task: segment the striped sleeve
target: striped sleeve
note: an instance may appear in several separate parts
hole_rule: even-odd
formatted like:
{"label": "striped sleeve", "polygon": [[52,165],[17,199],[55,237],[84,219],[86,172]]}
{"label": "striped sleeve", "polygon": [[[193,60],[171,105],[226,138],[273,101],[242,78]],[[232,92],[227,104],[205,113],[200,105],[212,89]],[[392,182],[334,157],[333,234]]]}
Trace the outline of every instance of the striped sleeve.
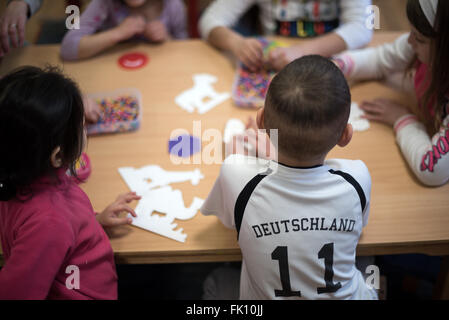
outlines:
{"label": "striped sleeve", "polygon": [[395,124],[396,140],[410,167],[418,179],[424,184],[428,186],[441,186],[449,181],[449,115],[445,118],[439,132],[432,137],[429,136],[424,125],[418,121],[416,117],[412,115],[406,115],[397,120]]}
{"label": "striped sleeve", "polygon": [[404,71],[413,59],[414,53],[412,48],[408,43],[408,34],[404,34],[395,41],[391,43],[387,43],[377,47],[367,48],[358,50],[348,51],[334,57],[346,77],[351,80],[363,80],[382,79],[396,72],[400,72]]}

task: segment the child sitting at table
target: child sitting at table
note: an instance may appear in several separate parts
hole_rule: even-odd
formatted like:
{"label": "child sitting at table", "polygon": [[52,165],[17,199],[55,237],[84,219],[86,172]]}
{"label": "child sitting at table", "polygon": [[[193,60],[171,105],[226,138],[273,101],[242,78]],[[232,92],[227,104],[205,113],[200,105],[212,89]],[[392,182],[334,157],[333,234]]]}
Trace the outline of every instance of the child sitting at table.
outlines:
{"label": "child sitting at table", "polygon": [[394,128],[398,145],[413,172],[422,183],[429,186],[437,186],[445,184],[449,179],[449,25],[449,2],[434,0],[407,0],[407,15],[411,25],[411,32],[398,38],[395,42],[377,47],[356,51],[351,51],[335,57],[335,61],[350,80],[378,79],[385,78],[396,72],[406,72],[409,80],[413,78],[415,94],[419,104],[418,108],[409,109],[392,101],[385,99],[379,99],[362,103],[361,107],[366,113],[366,119],[382,122]]}
{"label": "child sitting at table", "polygon": [[280,1],[264,0],[215,0],[206,10],[200,20],[199,26],[202,37],[212,45],[220,49],[230,51],[234,56],[251,70],[255,71],[263,66],[263,47],[257,39],[243,36],[231,29],[237,23],[239,18],[253,5],[257,5],[260,10],[260,21],[262,25],[264,34],[303,38],[308,38],[307,42],[286,48],[277,48],[270,53],[269,61],[274,68],[279,70],[292,61],[304,55],[317,54],[328,57],[348,49],[355,49],[363,47],[370,42],[373,31],[370,25],[371,21],[369,11],[371,0],[284,0]]}
{"label": "child sitting at table", "polygon": [[75,60],[91,57],[115,45],[120,42],[134,38],[143,38],[150,42],[161,43],[171,38],[180,39],[187,38],[185,7],[181,0],[92,0],[80,19],[80,28],[69,31],[64,38],[61,47],[61,55],[64,60]]}
{"label": "child sitting at table", "polygon": [[[7,299],[117,299],[117,278],[113,252],[107,236],[101,225],[109,227],[131,223],[130,219],[118,217],[119,213],[126,211],[135,216],[135,212],[126,204],[140,198],[133,193],[124,194],[101,213],[96,215],[87,196],[72,179],[76,177],[75,162],[79,158],[86,143],[84,120],[83,100],[77,85],[54,69],[41,69],[33,67],[23,67],[3,77],[0,81],[0,130],[2,155],[0,159],[0,235],[5,264],[0,271],[0,300]],[[68,169],[72,177],[67,176]]]}
{"label": "child sitting at table", "polygon": [[377,293],[367,286],[361,273],[355,266],[356,249],[363,227],[367,224],[370,204],[371,180],[368,169],[361,160],[325,160],[329,151],[338,145],[344,148],[352,139],[352,126],[348,123],[351,101],[350,90],[342,72],[328,59],[316,55],[303,57],[292,62],[277,75],[270,84],[264,108],[258,112],[257,121],[259,129],[278,130],[278,162],[258,159],[240,154],[231,155],[225,160],[218,179],[200,211],[206,215],[216,215],[225,226],[236,229],[239,244],[243,257],[240,286],[240,299],[377,299]]}

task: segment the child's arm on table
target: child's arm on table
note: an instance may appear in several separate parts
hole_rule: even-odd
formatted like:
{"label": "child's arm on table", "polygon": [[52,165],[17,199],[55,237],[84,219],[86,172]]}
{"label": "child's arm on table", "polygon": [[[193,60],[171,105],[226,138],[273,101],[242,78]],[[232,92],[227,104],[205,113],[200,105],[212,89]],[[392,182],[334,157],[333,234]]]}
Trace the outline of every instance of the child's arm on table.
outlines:
{"label": "child's arm on table", "polygon": [[263,50],[262,45],[256,38],[246,38],[234,31],[226,27],[216,27],[209,34],[208,40],[211,44],[219,49],[229,51],[240,61],[252,71],[255,71],[261,67],[263,63]]}
{"label": "child's arm on table", "polygon": [[439,186],[443,185],[449,181],[449,116],[446,117],[439,131],[432,137],[429,136],[424,125],[418,121],[414,115],[409,114],[398,119],[395,124],[396,140],[410,167],[420,181],[427,186]]}
{"label": "child's arm on table", "polygon": [[263,51],[262,46],[257,39],[245,38],[230,28],[236,24],[239,19],[252,5],[256,4],[257,0],[248,0],[244,1],[238,0],[218,0],[211,3],[202,16],[199,22],[199,28],[202,37],[212,45],[219,49],[229,51],[238,59],[253,71],[256,70],[262,66]]}
{"label": "child's arm on table", "polygon": [[296,45],[288,48],[279,48],[273,51],[270,57],[270,62],[276,70],[280,70],[289,63],[296,59],[306,55],[317,54],[326,57],[330,57],[346,50],[354,50],[363,47],[369,43],[372,38],[373,30],[367,27],[366,23],[369,17],[366,11],[372,0],[342,0],[340,3],[340,26],[332,32],[307,41],[303,44]]}
{"label": "child's arm on table", "polygon": [[365,102],[361,104],[361,109],[366,112],[366,119],[378,121],[394,127],[397,142],[408,164],[418,179],[424,184],[428,186],[439,186],[445,184],[449,179],[449,115],[445,118],[439,132],[432,137],[429,136],[424,125],[418,121],[417,117],[410,113],[407,108],[389,100],[385,99],[377,99],[371,102]]}
{"label": "child's arm on table", "polygon": [[294,60],[307,55],[317,54],[325,57],[329,57],[335,54],[343,51],[347,49],[346,43],[342,37],[335,33],[330,33],[308,41],[305,44],[297,45],[285,48],[277,48],[270,52],[269,61],[272,67],[277,70],[280,70]]}
{"label": "child's arm on table", "polygon": [[342,71],[349,80],[379,80],[388,76],[396,72],[404,72],[412,61],[414,56],[414,52],[408,41],[409,34],[404,34],[393,42],[384,44],[373,48],[367,48],[358,50],[348,51],[332,58],[338,67],[339,66]]}

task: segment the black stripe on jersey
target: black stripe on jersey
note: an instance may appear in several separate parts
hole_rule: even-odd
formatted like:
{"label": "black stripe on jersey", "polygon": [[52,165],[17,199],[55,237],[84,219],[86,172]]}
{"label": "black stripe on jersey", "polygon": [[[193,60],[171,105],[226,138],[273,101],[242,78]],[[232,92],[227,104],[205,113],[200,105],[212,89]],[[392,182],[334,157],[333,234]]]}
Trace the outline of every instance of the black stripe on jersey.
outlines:
{"label": "black stripe on jersey", "polygon": [[253,192],[259,183],[267,176],[273,171],[269,169],[266,173],[260,174],[251,179],[244,188],[239,195],[236,201],[234,212],[234,216],[237,233],[237,240],[239,239],[239,235],[244,213],[248,202]]}
{"label": "black stripe on jersey", "polygon": [[363,213],[365,209],[366,205],[366,197],[362,188],[358,182],[349,174],[341,171],[335,171],[331,169],[328,171],[332,174],[336,174],[342,177],[354,187],[359,196],[361,204],[362,212]]}

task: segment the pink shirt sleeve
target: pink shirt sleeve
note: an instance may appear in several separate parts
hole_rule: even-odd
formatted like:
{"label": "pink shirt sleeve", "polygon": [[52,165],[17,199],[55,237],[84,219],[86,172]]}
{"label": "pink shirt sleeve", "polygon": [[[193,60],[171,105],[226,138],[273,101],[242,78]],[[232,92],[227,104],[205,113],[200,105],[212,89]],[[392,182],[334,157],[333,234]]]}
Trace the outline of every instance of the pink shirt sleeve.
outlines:
{"label": "pink shirt sleeve", "polygon": [[69,251],[73,244],[73,233],[68,224],[61,219],[57,214],[47,214],[48,219],[42,219],[42,214],[34,219],[32,217],[26,220],[19,228],[15,234],[11,252],[6,264],[0,272],[0,300],[6,299],[11,300],[17,299],[21,300],[32,299],[46,299],[58,273]]}
{"label": "pink shirt sleeve", "polygon": [[65,35],[61,45],[61,56],[63,60],[74,60],[78,59],[78,50],[80,41],[82,37],[94,34],[103,26],[110,12],[111,1],[106,0],[92,0],[80,18],[80,28],[71,30]]}

